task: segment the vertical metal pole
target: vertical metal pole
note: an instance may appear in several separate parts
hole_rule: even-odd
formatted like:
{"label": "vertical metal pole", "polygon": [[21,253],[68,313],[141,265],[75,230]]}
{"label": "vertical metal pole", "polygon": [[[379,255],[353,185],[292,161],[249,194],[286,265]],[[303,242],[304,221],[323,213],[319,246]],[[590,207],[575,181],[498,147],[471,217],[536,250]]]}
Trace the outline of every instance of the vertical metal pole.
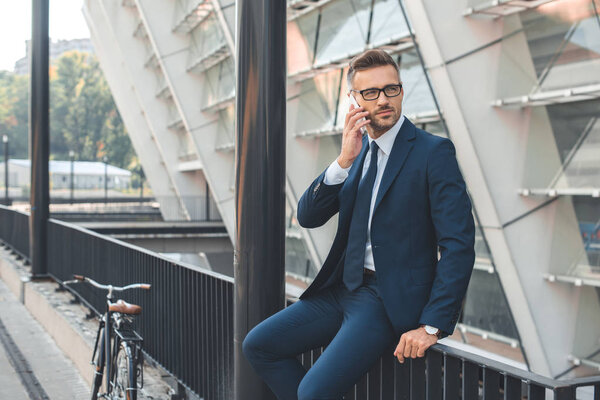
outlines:
{"label": "vertical metal pole", "polygon": [[107,156],[103,157],[104,167],[104,202],[106,206],[108,199],[108,193],[107,195],[108,189],[108,183],[107,164]]}
{"label": "vertical metal pole", "polygon": [[32,278],[43,276],[47,274],[47,223],[49,215],[49,173],[48,169],[49,153],[49,0],[32,0],[32,52],[30,70],[30,148],[31,170],[30,221],[30,259],[32,266]]}
{"label": "vertical metal pole", "polygon": [[238,400],[259,400],[276,399],[269,388],[254,371],[242,353],[242,343],[248,331],[267,317],[284,308],[285,302],[285,144],[286,120],[286,2],[278,0],[237,0],[236,62],[236,132],[237,136],[236,153],[236,246],[234,256],[235,299],[234,306],[234,398]]}
{"label": "vertical metal pole", "polygon": [[371,43],[371,39],[373,20],[374,10],[375,4],[375,0],[372,0],[371,3],[369,18],[367,34],[366,43],[368,45],[372,44]]}
{"label": "vertical metal pole", "polygon": [[143,199],[144,183],[144,174],[143,170],[141,166],[139,166],[139,171],[140,189],[140,203],[141,203]]}
{"label": "vertical metal pole", "polygon": [[3,140],[4,148],[4,157],[5,169],[4,173],[5,195],[5,204],[6,206],[10,205],[9,198],[9,167],[8,163],[9,151],[9,142],[8,137],[7,135],[3,135],[2,142]]}
{"label": "vertical metal pole", "polygon": [[70,159],[70,203],[73,204],[74,196],[74,151],[70,151],[69,153]]}
{"label": "vertical metal pole", "polygon": [[206,183],[205,188],[206,186],[205,201],[206,199],[205,212],[206,216],[205,220],[208,221],[210,220],[210,199],[209,186],[207,182]]}

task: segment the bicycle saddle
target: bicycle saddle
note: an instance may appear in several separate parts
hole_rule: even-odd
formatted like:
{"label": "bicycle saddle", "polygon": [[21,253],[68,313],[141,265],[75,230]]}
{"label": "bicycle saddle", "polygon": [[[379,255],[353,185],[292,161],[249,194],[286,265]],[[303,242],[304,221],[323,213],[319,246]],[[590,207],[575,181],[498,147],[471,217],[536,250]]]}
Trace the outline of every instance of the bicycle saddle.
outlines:
{"label": "bicycle saddle", "polygon": [[113,312],[118,312],[124,314],[136,315],[141,313],[142,309],[141,306],[133,304],[128,303],[121,299],[114,303],[109,304],[109,310]]}

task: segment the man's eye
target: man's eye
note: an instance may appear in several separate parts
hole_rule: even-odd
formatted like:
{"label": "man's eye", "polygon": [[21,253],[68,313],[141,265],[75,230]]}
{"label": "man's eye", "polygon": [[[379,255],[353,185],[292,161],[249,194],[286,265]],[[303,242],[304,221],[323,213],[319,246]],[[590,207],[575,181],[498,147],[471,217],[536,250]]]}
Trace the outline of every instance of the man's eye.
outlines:
{"label": "man's eye", "polygon": [[388,94],[394,94],[399,93],[400,89],[400,87],[395,85],[393,86],[389,86],[385,88],[385,93]]}
{"label": "man's eye", "polygon": [[373,97],[377,96],[378,92],[378,90],[367,90],[363,92],[363,95],[366,97]]}

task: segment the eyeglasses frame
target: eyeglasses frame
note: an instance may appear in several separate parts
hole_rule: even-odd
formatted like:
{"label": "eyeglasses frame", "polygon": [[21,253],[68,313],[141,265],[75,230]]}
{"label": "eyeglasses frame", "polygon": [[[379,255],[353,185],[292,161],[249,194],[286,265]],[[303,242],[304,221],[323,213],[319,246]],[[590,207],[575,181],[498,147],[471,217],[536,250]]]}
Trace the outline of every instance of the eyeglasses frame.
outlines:
{"label": "eyeglasses frame", "polygon": [[[392,84],[384,86],[382,89],[378,88],[369,88],[361,90],[350,89],[351,92],[355,92],[360,93],[363,100],[368,101],[373,101],[377,100],[382,92],[383,92],[386,97],[390,98],[399,96],[402,92],[403,84],[401,83],[397,83],[399,84]],[[400,88],[400,92],[396,95],[392,96],[388,96],[384,91],[387,87],[391,87],[389,86],[399,86]],[[363,92],[367,91],[369,90],[378,90],[378,93],[376,98],[372,99],[365,99]]]}

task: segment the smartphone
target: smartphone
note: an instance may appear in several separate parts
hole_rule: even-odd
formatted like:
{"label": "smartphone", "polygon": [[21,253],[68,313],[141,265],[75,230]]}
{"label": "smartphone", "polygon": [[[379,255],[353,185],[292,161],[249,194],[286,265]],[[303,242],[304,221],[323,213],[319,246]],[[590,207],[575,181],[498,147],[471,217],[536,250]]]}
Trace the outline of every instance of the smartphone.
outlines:
{"label": "smartphone", "polygon": [[[353,94],[351,92],[350,97],[350,101],[354,106],[354,107],[358,108],[359,106]],[[365,126],[361,126],[363,127],[359,128],[360,131],[362,135],[368,134]],[[365,116],[357,121],[357,123],[366,120]]]}

